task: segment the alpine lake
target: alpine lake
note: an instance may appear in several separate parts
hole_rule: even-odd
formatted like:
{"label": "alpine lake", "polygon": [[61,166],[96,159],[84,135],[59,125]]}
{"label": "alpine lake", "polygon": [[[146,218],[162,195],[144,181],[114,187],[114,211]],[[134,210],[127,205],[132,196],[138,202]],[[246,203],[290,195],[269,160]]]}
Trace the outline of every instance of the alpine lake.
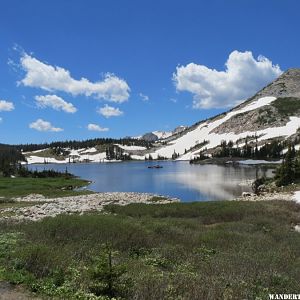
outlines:
{"label": "alpine lake", "polygon": [[[107,163],[43,164],[35,164],[27,166],[32,170],[38,170],[51,169],[62,172],[67,171],[81,178],[91,181],[92,183],[84,188],[97,192],[138,192],[151,193],[178,198],[183,202],[196,201],[223,200],[230,200],[241,196],[243,192],[252,192],[251,185],[252,181],[261,176],[272,177],[274,168],[264,166],[232,165],[215,165],[211,164],[203,165],[195,165],[182,161],[150,161],[146,162],[130,161],[129,162]],[[156,169],[155,166],[161,166]]]}

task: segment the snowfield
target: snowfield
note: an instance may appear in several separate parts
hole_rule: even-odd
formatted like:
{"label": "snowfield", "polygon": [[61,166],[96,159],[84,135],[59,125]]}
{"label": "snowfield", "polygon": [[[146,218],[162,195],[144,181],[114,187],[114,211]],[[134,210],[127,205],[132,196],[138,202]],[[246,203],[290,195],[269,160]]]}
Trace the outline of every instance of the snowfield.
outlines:
{"label": "snowfield", "polygon": [[[33,155],[27,156],[27,160],[28,164],[42,164],[46,162],[47,163],[54,163],[61,164],[66,163],[73,162],[73,160],[72,156],[74,156],[74,161],[77,162],[87,162],[85,161],[94,162],[99,162],[97,163],[104,162],[119,162],[119,160],[107,160],[106,157],[106,153],[104,152],[99,153],[95,154],[80,154],[78,150],[75,150],[71,151],[71,159],[67,158],[60,160],[54,159],[56,158],[35,156]],[[89,151],[83,151],[86,153]],[[24,161],[23,164],[27,164]]]}
{"label": "snowfield", "polygon": [[25,155],[26,154],[33,153],[37,153],[42,152],[46,150],[48,150],[48,148],[44,148],[46,149],[42,149],[29,152],[21,152]]}
{"label": "snowfield", "polygon": [[[171,157],[174,152],[181,154],[184,154],[185,150],[196,145],[197,143],[201,143],[205,140],[209,141],[207,145],[204,146],[208,149],[213,148],[219,145],[223,139],[227,141],[231,140],[234,142],[241,138],[245,137],[249,135],[253,135],[256,133],[250,132],[244,132],[237,135],[233,133],[218,134],[210,132],[234,116],[238,114],[253,110],[263,106],[268,105],[276,99],[276,97],[263,97],[238,110],[232,111],[228,113],[222,118],[216,120],[212,122],[208,121],[202,123],[194,130],[189,132],[185,135],[172,142],[165,147],[155,152],[152,156],[154,157],[158,155],[169,157]],[[183,155],[178,159],[183,160],[189,160],[194,157],[195,153],[199,152],[199,149],[193,152]],[[299,123],[300,125],[300,118]]]}
{"label": "snowfield", "polygon": [[129,146],[125,145],[115,144],[117,146],[122,149],[126,151],[137,150],[145,150],[148,148],[141,146]]}
{"label": "snowfield", "polygon": [[94,147],[90,148],[88,148],[80,152],[80,154],[87,153],[93,153],[99,151]]}
{"label": "snowfield", "polygon": [[152,133],[156,135],[158,138],[159,139],[165,139],[171,136],[172,136],[172,132],[158,131],[153,131]]}
{"label": "snowfield", "polygon": [[[68,160],[58,160],[54,158],[46,157],[32,156],[28,156],[27,159],[28,164],[43,164],[44,162],[51,163],[56,163],[58,164],[63,163],[67,163],[70,161]],[[22,162],[22,164],[26,164],[26,162]]]}
{"label": "snowfield", "polygon": [[259,136],[258,141],[269,139],[281,136],[289,136],[295,133],[300,126],[300,118],[296,117],[290,117],[290,119],[285,126],[269,128],[255,132],[247,131],[239,134],[229,133],[220,134],[212,133],[213,130],[234,116],[238,114],[244,113],[270,104],[278,98],[274,97],[263,97],[245,106],[240,109],[234,110],[228,113],[223,117],[212,121],[209,120],[202,123],[196,128],[175,140],[172,141],[165,146],[151,153],[151,155],[154,159],[158,157],[158,155],[171,158],[174,152],[181,154],[177,160],[190,160],[198,154],[200,149],[184,154],[185,151],[205,140],[209,142],[203,147],[209,149],[214,148],[220,144],[222,140],[231,141],[235,142],[240,139],[245,138],[248,136]]}
{"label": "snowfield", "polygon": [[237,162],[240,164],[246,165],[250,165],[267,164],[281,164],[282,162],[282,160],[274,161],[258,160],[254,160],[250,159],[248,160],[242,160]]}

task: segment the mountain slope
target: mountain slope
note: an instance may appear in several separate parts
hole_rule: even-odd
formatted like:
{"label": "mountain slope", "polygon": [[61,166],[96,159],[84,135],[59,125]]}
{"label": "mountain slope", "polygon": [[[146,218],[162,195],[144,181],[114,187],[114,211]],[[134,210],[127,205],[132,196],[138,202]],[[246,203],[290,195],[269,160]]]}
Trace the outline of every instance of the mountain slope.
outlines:
{"label": "mountain slope", "polygon": [[197,123],[169,140],[167,144],[153,150],[151,154],[153,158],[160,156],[171,158],[175,151],[179,155],[179,159],[187,160],[199,155],[200,150],[207,149],[207,152],[215,148],[224,140],[229,141],[233,141],[237,147],[242,147],[246,140],[257,139],[258,144],[261,145],[275,138],[286,139],[291,138],[297,134],[297,131],[300,126],[300,69],[290,69],[255,95],[228,112],[202,122]]}

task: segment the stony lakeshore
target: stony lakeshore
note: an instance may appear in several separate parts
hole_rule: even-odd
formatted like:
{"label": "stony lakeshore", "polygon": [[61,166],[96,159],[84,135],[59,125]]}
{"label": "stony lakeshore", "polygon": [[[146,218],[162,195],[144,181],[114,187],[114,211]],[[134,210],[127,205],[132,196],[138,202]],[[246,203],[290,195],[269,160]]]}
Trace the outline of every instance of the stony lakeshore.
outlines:
{"label": "stony lakeshore", "polygon": [[243,193],[243,195],[233,200],[240,201],[268,201],[277,200],[290,201],[295,200],[294,197],[294,192],[265,192],[258,195],[253,193]]}
{"label": "stony lakeshore", "polygon": [[27,221],[37,221],[47,217],[54,217],[60,214],[72,214],[77,213],[81,214],[96,211],[103,211],[104,206],[112,204],[121,205],[127,205],[133,203],[158,204],[164,204],[177,202],[181,201],[176,198],[172,198],[154,194],[129,192],[113,192],[111,193],[95,193],[91,194],[66,197],[52,198],[46,198],[42,195],[36,194],[32,194],[25,197],[15,198],[14,201],[19,202],[38,202],[31,206],[6,208],[0,210],[0,220]]}
{"label": "stony lakeshore", "polygon": [[[47,198],[39,194],[33,194],[23,197],[14,198],[13,201],[21,203],[28,203],[28,206],[20,207],[12,207],[0,209],[0,220],[21,221],[38,221],[46,217],[54,217],[61,214],[81,214],[90,212],[101,211],[103,210],[104,206],[113,204],[118,205],[127,205],[132,203],[161,204],[180,202],[180,199],[155,194],[130,192],[109,192],[104,193],[97,193],[82,195],[53,198]],[[268,201],[272,200],[295,201],[295,191],[291,192],[264,192],[259,195],[251,193],[245,193],[232,201]],[[33,206],[29,204],[33,202]]]}

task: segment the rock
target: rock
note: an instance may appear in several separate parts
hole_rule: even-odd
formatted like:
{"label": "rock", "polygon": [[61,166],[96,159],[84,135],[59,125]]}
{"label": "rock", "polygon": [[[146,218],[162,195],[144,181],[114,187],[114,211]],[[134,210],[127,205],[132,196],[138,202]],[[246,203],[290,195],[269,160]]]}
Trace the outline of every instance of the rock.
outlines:
{"label": "rock", "polygon": [[243,192],[242,195],[242,197],[251,197],[251,193],[249,192]]}
{"label": "rock", "polygon": [[263,185],[259,185],[258,188],[257,188],[259,192],[263,192],[266,191],[266,185],[262,184]]}
{"label": "rock", "polygon": [[[161,195],[157,195],[144,193],[130,193],[117,192],[113,193],[98,193],[87,195],[83,195],[50,199],[47,200],[47,203],[34,205],[30,207],[16,208],[8,208],[1,211],[6,212],[12,211],[17,215],[12,217],[8,217],[12,220],[19,221],[25,220],[36,221],[46,217],[54,217],[60,214],[80,213],[81,214],[91,211],[102,211],[104,206],[110,204],[125,205],[133,203],[160,204],[178,202],[179,199],[164,197],[162,201],[157,201],[154,203],[151,201],[153,197],[162,197]],[[18,198],[18,201],[33,201],[32,199],[47,199],[39,197],[42,195],[30,195],[23,198]]]}

